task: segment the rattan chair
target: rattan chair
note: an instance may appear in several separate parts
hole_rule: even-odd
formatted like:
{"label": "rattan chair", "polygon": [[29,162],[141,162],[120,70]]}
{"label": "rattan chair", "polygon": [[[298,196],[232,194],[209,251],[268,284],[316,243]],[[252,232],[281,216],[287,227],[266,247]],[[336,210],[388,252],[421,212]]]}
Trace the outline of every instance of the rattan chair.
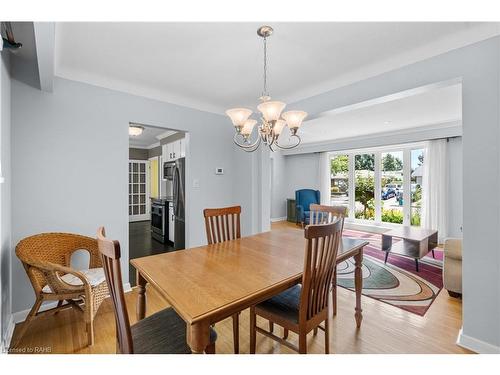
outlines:
{"label": "rattan chair", "polygon": [[[56,313],[65,308],[74,307],[83,312],[89,345],[93,345],[94,339],[93,321],[99,307],[108,294],[108,287],[106,282],[96,239],[75,234],[65,233],[44,233],[28,237],[20,241],[16,247],[16,254],[21,261],[26,271],[35,293],[36,300],[25,321],[21,326],[17,336],[19,341],[25,333],[31,321],[40,314]],[[89,269],[78,271],[70,268],[71,255],[78,250],[87,250],[90,256]],[[47,301],[58,301],[57,307],[39,313],[40,306]]]}

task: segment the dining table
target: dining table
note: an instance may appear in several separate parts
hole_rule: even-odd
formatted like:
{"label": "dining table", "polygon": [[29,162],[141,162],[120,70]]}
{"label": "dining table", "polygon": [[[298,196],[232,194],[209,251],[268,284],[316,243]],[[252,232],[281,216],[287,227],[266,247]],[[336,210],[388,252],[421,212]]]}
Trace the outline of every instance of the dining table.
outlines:
{"label": "dining table", "polygon": [[[136,268],[138,293],[136,313],[138,320],[143,319],[146,313],[146,285],[148,284],[162,296],[186,323],[186,340],[193,353],[203,353],[210,341],[210,327],[214,324],[261,302],[301,282],[303,270],[306,241],[304,237],[304,231],[299,229],[275,229],[271,231],[252,235],[229,241],[134,259],[129,262]],[[363,248],[370,243],[363,239],[352,238],[343,236],[337,255],[337,264],[350,258],[354,258],[354,269],[356,303],[354,316],[356,326],[360,328],[362,320],[361,303]]]}

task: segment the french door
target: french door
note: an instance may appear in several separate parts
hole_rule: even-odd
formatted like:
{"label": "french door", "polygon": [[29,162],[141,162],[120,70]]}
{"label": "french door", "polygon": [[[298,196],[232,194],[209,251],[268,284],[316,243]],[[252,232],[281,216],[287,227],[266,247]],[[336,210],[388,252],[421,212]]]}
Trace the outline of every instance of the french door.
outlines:
{"label": "french door", "polygon": [[424,149],[420,143],[402,146],[395,146],[366,150],[352,150],[331,154],[330,162],[331,168],[331,205],[342,205],[348,208],[348,220],[370,224],[393,225],[402,224],[408,226],[420,226],[422,202],[422,178]]}
{"label": "french door", "polygon": [[139,221],[150,220],[149,169],[149,161],[145,160],[129,160],[129,221]]}

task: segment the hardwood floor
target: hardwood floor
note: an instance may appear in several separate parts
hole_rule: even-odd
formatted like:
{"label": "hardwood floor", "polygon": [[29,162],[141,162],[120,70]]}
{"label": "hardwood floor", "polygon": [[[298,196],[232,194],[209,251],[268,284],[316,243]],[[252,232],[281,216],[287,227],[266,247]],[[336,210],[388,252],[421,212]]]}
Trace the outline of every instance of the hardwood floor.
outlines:
{"label": "hardwood floor", "polygon": [[[455,343],[461,324],[461,301],[450,297],[443,289],[424,317],[419,316],[367,297],[362,298],[363,313],[364,317],[361,328],[357,331],[354,318],[355,293],[338,287],[338,313],[330,322],[330,353],[469,353]],[[85,329],[82,314],[74,310],[63,311],[56,315],[43,317],[36,319],[18,346],[17,351],[23,352],[23,348],[45,348],[53,353],[114,353],[116,348],[115,325],[111,302],[108,298],[101,306],[95,320],[95,345],[87,348]],[[217,353],[233,353],[232,319],[228,318],[215,326],[218,334]],[[268,338],[257,334],[257,353],[293,353],[291,350]],[[249,353],[249,313],[246,309],[240,316],[240,353]],[[152,289],[148,288],[147,315],[151,314],[169,305]],[[312,333],[308,335],[308,353],[324,353],[324,333],[320,330],[315,337]],[[131,323],[135,322],[135,305],[137,292],[135,289],[126,295],[126,300]],[[272,230],[298,230],[296,226],[285,223],[275,223]],[[290,332],[289,340],[297,345],[297,336]],[[256,324],[267,329],[267,322],[258,319]],[[275,326],[275,332],[280,332],[282,328]],[[13,343],[17,341],[15,328]]]}
{"label": "hardwood floor", "polygon": [[[140,221],[138,222],[133,222],[129,223],[129,259],[132,259],[146,256],[158,254],[171,251],[175,251],[173,244],[169,243],[162,244],[162,243],[152,238],[151,233],[151,225],[150,221]],[[136,282],[135,278],[136,274],[135,269],[131,266],[129,266],[129,278],[131,286],[135,286]]]}

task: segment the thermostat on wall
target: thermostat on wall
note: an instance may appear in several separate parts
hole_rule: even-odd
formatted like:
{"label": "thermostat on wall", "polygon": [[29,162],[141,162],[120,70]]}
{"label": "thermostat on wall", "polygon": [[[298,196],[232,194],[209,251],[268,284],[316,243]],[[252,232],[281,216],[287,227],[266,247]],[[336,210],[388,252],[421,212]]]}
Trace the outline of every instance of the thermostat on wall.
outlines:
{"label": "thermostat on wall", "polygon": [[224,172],[223,168],[219,167],[218,166],[215,170],[215,174],[218,175],[223,175],[224,173]]}

